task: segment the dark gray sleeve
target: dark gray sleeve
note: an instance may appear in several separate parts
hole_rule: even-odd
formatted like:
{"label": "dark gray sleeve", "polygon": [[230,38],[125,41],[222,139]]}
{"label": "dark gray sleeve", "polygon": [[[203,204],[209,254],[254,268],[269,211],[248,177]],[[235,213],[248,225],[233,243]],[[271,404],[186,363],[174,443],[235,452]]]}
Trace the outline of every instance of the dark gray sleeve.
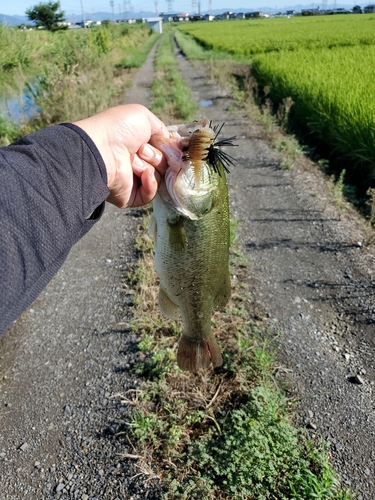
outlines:
{"label": "dark gray sleeve", "polygon": [[92,140],[83,130],[71,124],[65,124],[51,127],[29,135],[13,144],[0,149],[0,336],[8,327],[37,296],[62,265],[72,247],[99,219],[104,210],[104,201],[109,195],[105,165],[100,154]]}

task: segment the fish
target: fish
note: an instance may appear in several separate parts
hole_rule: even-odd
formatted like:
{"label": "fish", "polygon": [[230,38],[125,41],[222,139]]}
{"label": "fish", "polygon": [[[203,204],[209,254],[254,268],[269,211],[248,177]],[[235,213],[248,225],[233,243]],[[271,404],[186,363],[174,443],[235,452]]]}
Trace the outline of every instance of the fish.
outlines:
{"label": "fish", "polygon": [[169,138],[153,135],[149,143],[160,150],[166,158],[168,167],[153,201],[153,211],[149,225],[149,232],[154,241],[155,257],[155,268],[160,281],[158,300],[160,310],[163,316],[176,320],[182,316],[183,328],[177,352],[177,365],[184,371],[197,372],[210,366],[219,367],[223,362],[221,352],[211,328],[212,310],[224,308],[232,294],[229,269],[229,210],[227,176],[230,165],[234,165],[234,158],[221,150],[221,146],[233,146],[234,137],[218,140],[222,127],[214,126],[207,119],[168,127],[170,134]]}

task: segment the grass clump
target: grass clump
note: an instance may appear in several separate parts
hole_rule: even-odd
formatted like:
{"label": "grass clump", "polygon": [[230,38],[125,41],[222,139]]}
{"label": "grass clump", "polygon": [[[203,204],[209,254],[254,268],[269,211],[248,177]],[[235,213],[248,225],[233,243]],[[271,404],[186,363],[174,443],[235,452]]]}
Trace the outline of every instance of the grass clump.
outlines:
{"label": "grass clump", "polygon": [[[322,446],[313,446],[304,433],[292,426],[290,416],[290,404],[278,386],[274,359],[277,346],[274,335],[265,333],[264,322],[250,318],[259,317],[246,284],[246,265],[234,243],[231,254],[232,298],[225,311],[213,313],[212,326],[223,353],[224,365],[219,369],[202,371],[196,374],[182,372],[178,367],[175,359],[181,323],[161,318],[157,304],[158,282],[156,275],[138,269],[153,268],[151,238],[143,232],[147,224],[145,220],[138,241],[140,258],[133,275],[138,277],[132,282],[135,297],[139,297],[132,324],[133,332],[138,335],[140,355],[134,369],[142,378],[131,398],[123,396],[124,402],[130,403],[133,409],[129,425],[130,436],[136,442],[142,458],[139,469],[152,458],[153,478],[161,482],[163,499],[215,500],[248,499],[306,500],[311,499],[350,500],[352,494],[340,490],[339,482],[329,465],[327,450]],[[237,222],[231,225],[231,241],[236,242]],[[147,275],[147,282],[140,278]]]}
{"label": "grass clump", "polygon": [[161,117],[165,117],[164,121],[171,121],[172,117],[177,120],[190,120],[198,108],[197,104],[192,100],[190,90],[178,69],[178,65],[174,56],[174,51],[173,32],[171,31],[163,35],[160,41],[156,58],[155,63],[156,76],[153,82],[151,91],[153,104],[152,102],[151,110],[157,115]]}
{"label": "grass clump", "polygon": [[155,43],[159,39],[160,35],[156,33],[152,32],[152,33],[142,46],[135,48],[128,53],[115,67],[122,68],[138,68],[142,66]]}

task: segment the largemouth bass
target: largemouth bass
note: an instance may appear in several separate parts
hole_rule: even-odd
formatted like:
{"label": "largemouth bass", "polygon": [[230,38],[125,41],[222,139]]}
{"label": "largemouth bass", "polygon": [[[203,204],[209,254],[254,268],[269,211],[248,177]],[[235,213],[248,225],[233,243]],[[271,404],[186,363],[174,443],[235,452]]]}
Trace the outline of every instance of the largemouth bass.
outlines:
{"label": "largemouth bass", "polygon": [[149,232],[153,236],[155,248],[155,268],[160,279],[159,304],[162,315],[176,320],[181,313],[183,324],[183,332],[179,344],[177,356],[178,365],[181,369],[195,372],[212,364],[217,367],[222,365],[222,357],[217,343],[211,330],[211,318],[213,309],[222,309],[229,300],[231,292],[228,258],[229,254],[229,212],[226,173],[228,165],[232,163],[232,158],[218,148],[222,145],[232,145],[232,138],[221,141],[216,140],[221,129],[214,128],[205,120],[200,122],[170,127],[170,139],[152,135],[150,143],[161,151],[167,159],[168,167],[153,203],[153,214],[150,221]]}

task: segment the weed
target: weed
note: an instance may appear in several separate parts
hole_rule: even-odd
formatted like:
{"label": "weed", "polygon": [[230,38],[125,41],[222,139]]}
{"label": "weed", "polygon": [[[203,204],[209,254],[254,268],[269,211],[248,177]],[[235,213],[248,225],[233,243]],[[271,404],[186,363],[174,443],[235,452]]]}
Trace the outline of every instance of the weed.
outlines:
{"label": "weed", "polygon": [[129,78],[123,74],[119,77],[119,69],[115,70],[115,65],[123,56],[124,51],[136,51],[150,36],[148,29],[136,25],[124,32],[120,26],[111,26],[88,30],[68,30],[58,33],[36,30],[30,32],[7,27],[0,23],[0,45],[5,48],[0,53],[0,66],[3,70],[0,74],[0,87],[2,98],[6,103],[8,99],[27,94],[36,109],[40,110],[35,119],[25,121],[21,115],[19,122],[11,125],[3,121],[0,125],[0,142],[4,144],[33,131],[54,123],[73,121],[93,114],[118,102],[118,96],[124,89]]}

